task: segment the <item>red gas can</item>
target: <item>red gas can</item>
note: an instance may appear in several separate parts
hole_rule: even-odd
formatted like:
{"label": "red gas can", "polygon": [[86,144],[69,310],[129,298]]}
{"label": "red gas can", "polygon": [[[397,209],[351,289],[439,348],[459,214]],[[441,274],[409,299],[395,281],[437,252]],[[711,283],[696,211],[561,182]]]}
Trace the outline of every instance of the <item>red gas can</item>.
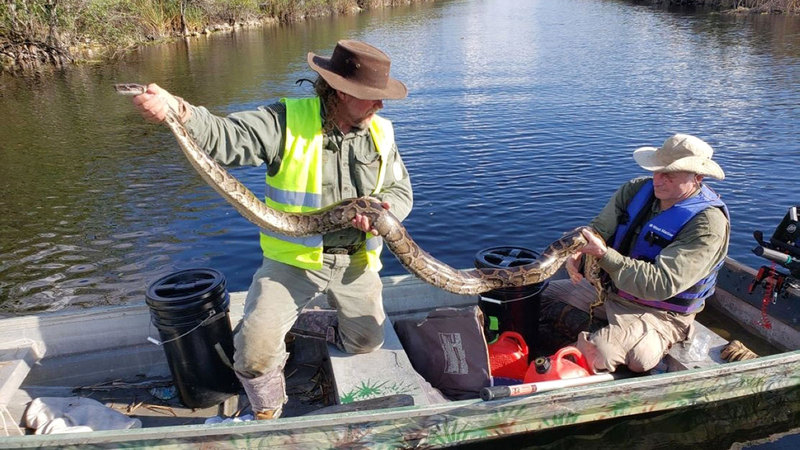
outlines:
{"label": "red gas can", "polygon": [[549,357],[538,357],[528,368],[524,378],[525,383],[574,378],[588,376],[592,373],[585,358],[579,350],[572,346],[567,346],[559,350],[553,355]]}
{"label": "red gas can", "polygon": [[491,371],[491,376],[519,380],[523,380],[528,366],[528,357],[529,351],[524,339],[519,333],[512,331],[504,331],[494,343],[488,345],[489,358]]}

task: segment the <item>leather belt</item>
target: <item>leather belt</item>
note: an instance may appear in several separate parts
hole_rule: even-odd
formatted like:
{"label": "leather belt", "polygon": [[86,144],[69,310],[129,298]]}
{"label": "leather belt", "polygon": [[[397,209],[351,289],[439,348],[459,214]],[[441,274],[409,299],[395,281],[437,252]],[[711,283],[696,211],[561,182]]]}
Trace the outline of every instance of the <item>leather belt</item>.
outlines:
{"label": "leather belt", "polygon": [[356,253],[362,246],[362,244],[355,244],[347,246],[337,246],[331,247],[327,246],[323,247],[323,253],[331,254],[348,255],[352,255]]}

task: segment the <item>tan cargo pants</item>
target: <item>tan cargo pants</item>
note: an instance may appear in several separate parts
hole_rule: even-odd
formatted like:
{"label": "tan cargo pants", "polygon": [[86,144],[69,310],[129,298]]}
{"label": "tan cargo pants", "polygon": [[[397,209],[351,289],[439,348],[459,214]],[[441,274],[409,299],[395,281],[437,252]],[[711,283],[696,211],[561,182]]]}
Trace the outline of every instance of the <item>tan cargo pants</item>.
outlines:
{"label": "tan cargo pants", "polygon": [[[686,339],[696,314],[685,315],[644,306],[620,298],[610,293],[603,306],[595,308],[594,317],[607,319],[607,325],[591,333],[587,331],[573,330],[577,335],[576,347],[580,350],[595,369],[613,371],[620,365],[625,365],[633,372],[645,372],[656,366],[673,345]],[[542,310],[553,309],[553,302],[563,302],[588,313],[589,306],[595,299],[594,290],[584,281],[576,286],[567,280],[561,280],[551,283],[542,296]]]}
{"label": "tan cargo pants", "polygon": [[327,293],[328,303],[338,311],[338,336],[344,351],[351,353],[365,353],[378,348],[383,344],[385,314],[382,303],[382,284],[378,273],[366,270],[366,256],[362,253],[351,256],[324,254],[322,270],[307,270],[266,259],[255,274],[246,298],[243,318],[234,335],[234,368],[244,386],[254,410],[269,410],[279,408],[285,401],[285,383],[282,370],[287,358],[284,338],[298,318],[298,314],[319,293]]}

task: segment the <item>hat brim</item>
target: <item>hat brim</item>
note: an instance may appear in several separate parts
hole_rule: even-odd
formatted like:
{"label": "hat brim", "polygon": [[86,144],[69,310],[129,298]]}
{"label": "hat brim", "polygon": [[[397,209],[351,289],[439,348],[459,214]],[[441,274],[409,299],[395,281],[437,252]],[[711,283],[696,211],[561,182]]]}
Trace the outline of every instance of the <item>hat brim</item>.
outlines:
{"label": "hat brim", "polygon": [[695,156],[687,157],[679,159],[667,165],[665,165],[656,158],[657,147],[642,147],[635,150],[633,154],[634,159],[643,169],[653,172],[674,172],[683,171],[690,172],[705,176],[709,176],[722,181],[725,177],[724,172],[718,164],[712,160],[707,158]]}
{"label": "hat brim", "polygon": [[382,88],[369,87],[345,78],[333,72],[330,67],[330,59],[316,55],[310,51],[307,56],[307,61],[310,68],[316,72],[333,88],[363,100],[401,99],[407,97],[407,87],[401,82],[393,78],[389,77],[386,87]]}

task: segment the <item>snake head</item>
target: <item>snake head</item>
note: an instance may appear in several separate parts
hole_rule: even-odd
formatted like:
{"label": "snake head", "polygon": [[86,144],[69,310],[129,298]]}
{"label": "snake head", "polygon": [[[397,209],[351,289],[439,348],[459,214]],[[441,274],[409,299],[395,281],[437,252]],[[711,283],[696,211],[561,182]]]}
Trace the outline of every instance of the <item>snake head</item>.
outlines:
{"label": "snake head", "polygon": [[145,93],[147,89],[147,86],[139,84],[131,83],[118,83],[113,86],[116,92],[123,95],[139,95]]}

